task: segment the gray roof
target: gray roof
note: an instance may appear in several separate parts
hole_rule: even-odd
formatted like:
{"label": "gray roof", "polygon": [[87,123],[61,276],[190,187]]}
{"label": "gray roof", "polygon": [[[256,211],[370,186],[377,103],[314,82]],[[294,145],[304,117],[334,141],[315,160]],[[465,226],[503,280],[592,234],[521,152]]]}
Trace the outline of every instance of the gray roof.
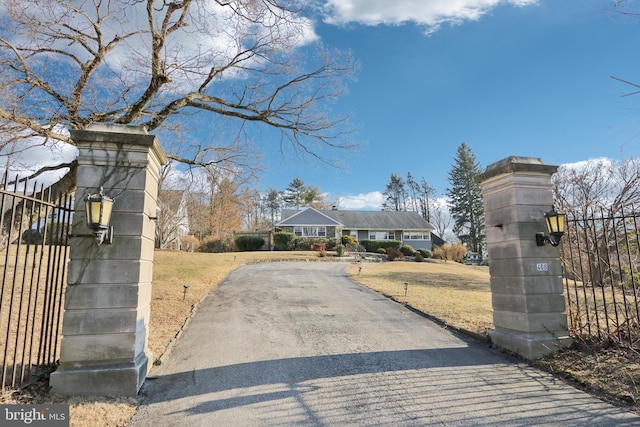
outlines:
{"label": "gray roof", "polygon": [[282,211],[282,221],[275,225],[282,226],[329,226],[342,225],[345,229],[354,230],[433,230],[436,228],[424,219],[421,215],[416,212],[394,211],[356,211],[334,210],[317,210],[312,208],[308,208],[301,211]]}
{"label": "gray roof", "polygon": [[282,210],[282,220],[275,225],[279,226],[341,226],[343,224],[319,211],[312,208],[307,208],[300,211]]}

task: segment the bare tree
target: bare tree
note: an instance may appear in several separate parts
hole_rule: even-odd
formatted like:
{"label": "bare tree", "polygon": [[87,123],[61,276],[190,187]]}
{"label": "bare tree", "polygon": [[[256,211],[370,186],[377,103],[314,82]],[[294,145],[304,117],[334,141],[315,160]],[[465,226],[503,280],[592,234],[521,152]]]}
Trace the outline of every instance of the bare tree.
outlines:
{"label": "bare tree", "polygon": [[386,198],[382,205],[382,209],[386,211],[407,211],[406,201],[407,203],[408,194],[405,185],[404,179],[400,176],[393,173],[390,176],[390,181],[386,184],[384,193],[383,194]]}
{"label": "bare tree", "polygon": [[613,216],[622,208],[640,204],[640,159],[634,159],[618,162],[607,159],[593,159],[579,164],[565,165],[561,166],[553,177],[554,189],[554,196],[559,208],[570,211],[577,211],[583,214],[592,209],[604,209],[609,216]]}
{"label": "bare tree", "polygon": [[[568,212],[567,234],[563,239],[563,255],[567,264],[568,274],[578,277],[587,272],[589,276],[580,280],[601,284],[613,279],[621,269],[619,256],[610,257],[609,253],[616,253],[618,245],[625,246],[628,259],[636,263],[638,257],[637,244],[628,244],[633,241],[633,236],[628,236],[628,219],[637,217],[637,210],[640,205],[640,160],[634,159],[618,162],[607,159],[593,159],[582,163],[561,166],[553,178],[556,209]],[[635,218],[632,223],[635,227]]]}
{"label": "bare tree", "polygon": [[[207,165],[234,159],[246,149],[246,136],[254,125],[262,125],[279,132],[279,149],[288,140],[296,150],[322,159],[323,147],[350,148],[342,128],[345,118],[328,116],[326,106],[343,93],[344,84],[355,69],[355,63],[348,53],[326,49],[318,44],[312,52],[313,34],[309,19],[304,17],[306,2],[290,0],[122,0],[81,2],[69,0],[5,0],[0,7],[2,26],[0,30],[0,124],[7,143],[17,136],[59,140],[72,143],[68,129],[84,129],[96,122],[142,125],[158,134],[178,135],[190,144],[188,154],[181,146],[169,153],[169,158],[196,165]],[[192,137],[194,131],[217,136],[206,139]],[[208,114],[208,119],[200,119],[201,113]]]}
{"label": "bare tree", "polygon": [[431,212],[433,205],[433,200],[436,195],[436,189],[428,185],[424,177],[422,177],[420,182],[419,191],[419,197],[420,212],[423,217],[429,222],[431,222]]}
{"label": "bare tree", "polygon": [[158,209],[156,223],[155,245],[157,248],[181,250],[181,239],[189,234],[188,212],[186,208],[186,196],[187,192],[183,190],[172,190],[164,189],[159,191],[158,200]]}
{"label": "bare tree", "polygon": [[268,213],[270,221],[270,229],[272,229],[276,223],[280,216],[280,212],[283,196],[283,192],[277,190],[271,187],[267,191],[263,196],[263,202],[265,211]]}
{"label": "bare tree", "polygon": [[457,241],[457,239],[451,230],[451,227],[453,219],[450,213],[446,201],[442,200],[435,200],[432,204],[430,221],[436,228],[435,233],[443,239],[449,241]]}

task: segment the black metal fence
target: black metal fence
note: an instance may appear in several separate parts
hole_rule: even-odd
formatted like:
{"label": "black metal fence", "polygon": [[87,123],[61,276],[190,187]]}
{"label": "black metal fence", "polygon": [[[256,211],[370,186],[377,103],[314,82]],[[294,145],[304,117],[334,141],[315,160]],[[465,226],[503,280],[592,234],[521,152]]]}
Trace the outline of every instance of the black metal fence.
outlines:
{"label": "black metal fence", "polygon": [[619,207],[612,212],[601,209],[588,209],[580,214],[568,214],[567,231],[562,240],[561,251],[564,273],[564,280],[570,333],[575,336],[594,337],[600,340],[613,340],[622,345],[636,348],[640,348],[640,235],[638,231],[639,213],[632,207]]}
{"label": "black metal fence", "polygon": [[72,200],[69,194],[54,195],[50,188],[16,180],[10,182],[5,174],[0,185],[0,260],[2,277],[0,291],[0,387],[14,387],[28,381],[39,369],[55,364],[59,356],[59,342],[61,333],[62,311],[66,279],[68,252],[68,236],[70,229]]}

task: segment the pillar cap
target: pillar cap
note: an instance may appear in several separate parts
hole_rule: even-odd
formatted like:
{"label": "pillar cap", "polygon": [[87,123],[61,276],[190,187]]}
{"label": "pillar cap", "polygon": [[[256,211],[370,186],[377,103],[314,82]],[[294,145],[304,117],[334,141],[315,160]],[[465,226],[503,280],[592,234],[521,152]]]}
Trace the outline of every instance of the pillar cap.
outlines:
{"label": "pillar cap", "polygon": [[162,165],[167,164],[167,156],[158,141],[155,135],[149,135],[145,126],[134,126],[104,123],[93,123],[85,129],[71,129],[70,132],[71,137],[77,144],[81,143],[85,144],[102,143],[129,144],[149,147],[155,154]]}
{"label": "pillar cap", "polygon": [[551,175],[555,173],[559,166],[555,165],[550,165],[544,164],[540,158],[515,156],[510,156],[487,166],[484,173],[480,174],[477,178],[477,182],[481,183],[489,179],[500,175],[521,172],[531,172]]}

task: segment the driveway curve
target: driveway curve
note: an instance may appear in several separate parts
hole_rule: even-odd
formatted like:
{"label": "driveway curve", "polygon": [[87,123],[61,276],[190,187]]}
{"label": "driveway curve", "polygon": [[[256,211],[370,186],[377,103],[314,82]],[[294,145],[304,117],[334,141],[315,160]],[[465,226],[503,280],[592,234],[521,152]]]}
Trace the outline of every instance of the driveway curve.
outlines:
{"label": "driveway curve", "polygon": [[162,365],[154,368],[141,391],[143,401],[128,427],[191,426],[515,426],[546,425],[577,426],[628,426],[640,424],[640,417],[605,403],[567,385],[546,374],[445,329],[377,293],[362,287],[347,277],[347,264],[327,262],[259,263],[238,268],[206,299],[171,355]]}

